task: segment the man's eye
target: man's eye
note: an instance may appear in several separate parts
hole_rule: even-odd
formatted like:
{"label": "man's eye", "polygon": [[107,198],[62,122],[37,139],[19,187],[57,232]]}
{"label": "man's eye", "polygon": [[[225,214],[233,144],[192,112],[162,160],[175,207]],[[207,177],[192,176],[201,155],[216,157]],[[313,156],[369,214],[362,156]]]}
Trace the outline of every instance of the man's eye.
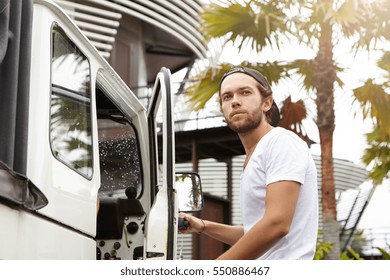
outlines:
{"label": "man's eye", "polygon": [[224,95],[223,97],[223,101],[226,101],[230,99],[232,97],[229,95]]}
{"label": "man's eye", "polygon": [[241,93],[244,95],[249,95],[250,93],[250,91],[246,90]]}

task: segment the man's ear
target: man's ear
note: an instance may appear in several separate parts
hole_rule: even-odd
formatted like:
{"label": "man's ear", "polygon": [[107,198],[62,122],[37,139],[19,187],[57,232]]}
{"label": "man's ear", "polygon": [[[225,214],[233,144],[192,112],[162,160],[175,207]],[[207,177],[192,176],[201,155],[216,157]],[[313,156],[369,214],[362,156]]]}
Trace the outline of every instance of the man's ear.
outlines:
{"label": "man's ear", "polygon": [[273,97],[271,96],[267,96],[269,97],[263,98],[262,108],[264,112],[268,112],[271,108],[273,103]]}

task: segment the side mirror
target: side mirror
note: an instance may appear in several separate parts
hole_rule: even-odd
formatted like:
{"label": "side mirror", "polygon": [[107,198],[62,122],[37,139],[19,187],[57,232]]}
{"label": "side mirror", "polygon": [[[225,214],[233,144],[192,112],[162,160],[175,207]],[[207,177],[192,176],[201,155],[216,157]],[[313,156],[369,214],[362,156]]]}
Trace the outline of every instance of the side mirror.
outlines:
{"label": "side mirror", "polygon": [[200,176],[196,173],[187,172],[189,173],[176,173],[176,177],[175,188],[178,196],[179,206],[179,212],[197,212],[202,210],[203,206],[203,197]]}

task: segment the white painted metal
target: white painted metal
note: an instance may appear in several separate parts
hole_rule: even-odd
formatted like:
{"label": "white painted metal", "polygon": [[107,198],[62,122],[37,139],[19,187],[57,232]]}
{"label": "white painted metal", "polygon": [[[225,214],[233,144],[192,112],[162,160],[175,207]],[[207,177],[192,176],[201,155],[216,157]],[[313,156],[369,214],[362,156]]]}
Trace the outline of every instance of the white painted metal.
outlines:
{"label": "white painted metal", "polygon": [[[36,0],[34,6],[30,92],[29,117],[29,136],[27,160],[27,176],[47,197],[49,204],[35,213],[13,208],[0,204],[0,213],[2,220],[7,226],[0,231],[0,259],[96,259],[96,242],[93,238],[96,233],[97,192],[100,186],[99,163],[95,99],[93,94],[91,106],[93,119],[92,126],[94,172],[91,178],[85,178],[55,158],[51,151],[49,138],[51,78],[51,29],[54,22],[59,25],[89,60],[90,66],[91,89],[94,93],[96,79],[111,93],[110,97],[118,103],[120,107],[132,120],[133,124],[139,133],[140,147],[140,153],[145,157],[142,161],[143,167],[145,192],[141,199],[141,203],[146,211],[150,205],[150,195],[148,191],[150,184],[148,139],[147,124],[145,109],[140,102],[87,39],[60,8],[49,1]],[[142,232],[138,242],[143,245]]]}
{"label": "white painted metal", "polygon": [[[168,258],[168,250],[172,248],[174,253],[173,257],[175,258],[177,249],[176,244],[178,228],[178,204],[177,197],[173,196],[173,201],[168,200],[168,194],[169,190],[168,183],[170,180],[175,183],[175,151],[173,147],[175,146],[174,135],[174,126],[173,119],[169,112],[173,104],[172,100],[168,94],[171,94],[170,73],[165,73],[169,75],[168,79],[161,71],[157,76],[153,90],[152,103],[156,104],[155,108],[151,108],[151,110],[148,114],[156,116],[161,105],[162,108],[162,133],[163,137],[162,146],[162,155],[163,161],[161,174],[157,176],[162,179],[162,183],[156,196],[147,218],[146,222],[145,241],[145,251],[147,259],[163,260]],[[173,236],[174,244],[169,244],[169,208],[173,202],[174,212]],[[172,170],[168,164],[168,158],[172,158]],[[157,129],[154,136],[157,144]],[[168,155],[170,148],[173,148],[170,155]],[[157,123],[153,123],[154,127],[157,128]],[[158,151],[156,146],[156,153],[158,156]]]}
{"label": "white painted metal", "polygon": [[[145,251],[168,251],[167,234],[163,228],[168,228],[167,219],[167,206],[174,202],[173,219],[173,244],[169,244],[176,252],[177,218],[177,199],[173,193],[173,201],[156,198],[154,214],[149,212],[151,205],[150,196],[151,184],[149,137],[146,109],[115,72],[105,59],[100,56],[98,51],[62,9],[52,1],[35,0],[33,28],[29,115],[29,135],[26,176],[39,188],[49,201],[48,205],[37,211],[28,212],[20,208],[13,208],[0,203],[0,215],[7,226],[0,229],[0,259],[96,259],[96,223],[98,191],[100,187],[100,174],[96,101],[95,95],[97,85],[129,119],[137,132],[139,143],[139,152],[141,156],[143,192],[139,200],[148,217],[148,223],[144,224],[145,215],[125,217],[124,224],[134,221],[141,227],[145,225],[146,238],[142,229],[137,231],[137,236],[132,236],[130,241],[126,233],[120,242],[124,242],[116,256],[131,259],[134,246],[141,247],[145,244]],[[88,179],[58,160],[51,151],[50,134],[50,114],[51,106],[50,99],[52,82],[51,77],[52,28],[54,24],[59,25],[64,33],[88,60],[90,73],[92,130],[93,156],[93,174]],[[167,188],[168,176],[174,181],[175,163],[170,170],[166,161],[168,150],[165,145],[163,184],[158,196],[162,195]],[[173,105],[163,100],[163,111],[167,112],[168,107]],[[117,240],[109,240],[104,248],[111,248]],[[165,140],[167,137],[167,125],[162,128]],[[160,87],[164,89],[170,81],[164,80]],[[168,121],[166,113],[164,123]],[[174,138],[171,134],[172,141],[174,146]],[[174,148],[172,152],[174,158]]]}
{"label": "white painted metal", "polygon": [[0,259],[21,260],[52,260],[56,259],[69,260],[95,259],[96,253],[96,246],[94,240],[85,236],[78,234],[71,230],[66,228],[60,228],[57,224],[38,217],[27,212],[16,210],[0,204],[0,212],[3,226],[0,232]]}

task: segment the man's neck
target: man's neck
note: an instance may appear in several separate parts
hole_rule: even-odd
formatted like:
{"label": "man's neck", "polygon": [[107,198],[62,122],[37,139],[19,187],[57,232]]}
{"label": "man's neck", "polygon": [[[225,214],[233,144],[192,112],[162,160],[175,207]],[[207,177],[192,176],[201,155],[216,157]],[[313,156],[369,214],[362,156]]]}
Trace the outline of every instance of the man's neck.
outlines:
{"label": "man's neck", "polygon": [[257,144],[263,136],[267,134],[269,131],[273,129],[273,128],[268,122],[264,121],[256,128],[246,133],[242,133],[238,135],[242,143],[245,150],[246,156],[251,155]]}

